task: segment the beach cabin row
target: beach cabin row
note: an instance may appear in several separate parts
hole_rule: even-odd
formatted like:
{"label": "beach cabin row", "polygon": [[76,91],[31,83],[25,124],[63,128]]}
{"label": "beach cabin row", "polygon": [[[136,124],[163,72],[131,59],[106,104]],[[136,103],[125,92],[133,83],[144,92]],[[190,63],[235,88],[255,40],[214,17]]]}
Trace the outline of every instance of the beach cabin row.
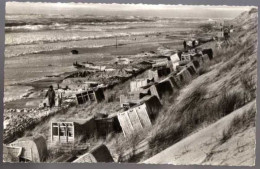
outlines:
{"label": "beach cabin row", "polygon": [[65,120],[60,119],[52,122],[51,125],[51,141],[57,143],[72,143],[76,141],[84,141],[96,135],[97,136],[105,136],[110,133],[113,132],[120,132],[121,128],[117,119],[115,115],[111,117],[103,118],[99,118],[91,117],[87,119],[63,119]]}
{"label": "beach cabin row", "polygon": [[[157,98],[159,104],[161,105],[161,100],[165,94],[171,95],[175,89],[176,91],[192,80],[193,76],[197,74],[198,70],[204,63],[213,58],[213,53],[212,49],[206,49],[202,50],[197,50],[191,51],[187,53],[177,53],[171,56],[170,58],[174,72],[171,71],[166,63],[167,59],[161,61],[154,64],[152,69],[149,71],[147,79],[137,79],[130,82],[130,92],[126,95],[120,95],[120,105],[127,110],[118,114],[118,120],[121,126],[123,132],[126,137],[130,137],[134,133],[152,125],[152,120],[156,117],[159,110],[157,109],[156,113],[153,114],[149,109],[149,104],[155,104],[157,101],[153,101],[148,104],[142,103],[140,102],[145,98],[151,97]],[[154,81],[149,80],[154,78]],[[162,78],[166,76],[166,78]]]}

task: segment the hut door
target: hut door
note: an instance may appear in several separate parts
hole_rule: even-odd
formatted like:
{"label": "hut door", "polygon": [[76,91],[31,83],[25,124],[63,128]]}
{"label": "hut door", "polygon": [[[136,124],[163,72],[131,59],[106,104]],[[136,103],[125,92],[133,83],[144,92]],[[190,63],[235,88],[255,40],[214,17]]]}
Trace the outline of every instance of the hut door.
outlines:
{"label": "hut door", "polygon": [[67,143],[68,141],[67,131],[67,127],[66,123],[61,123],[60,126],[60,141],[63,142]]}

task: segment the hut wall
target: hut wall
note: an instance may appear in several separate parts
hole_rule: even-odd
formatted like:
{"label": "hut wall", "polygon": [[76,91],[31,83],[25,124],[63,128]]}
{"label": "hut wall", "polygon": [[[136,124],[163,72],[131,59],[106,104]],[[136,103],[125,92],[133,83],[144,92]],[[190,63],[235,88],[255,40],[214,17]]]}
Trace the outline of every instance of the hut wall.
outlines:
{"label": "hut wall", "polygon": [[75,126],[73,122],[53,122],[51,125],[51,130],[52,142],[58,142],[63,143],[74,142],[75,138]]}
{"label": "hut wall", "polygon": [[140,91],[141,88],[148,85],[148,82],[151,80],[147,79],[138,79],[134,81],[131,81],[130,84],[130,92],[135,92]]}
{"label": "hut wall", "polygon": [[91,151],[90,153],[94,156],[97,162],[114,162],[114,161],[110,152],[108,148],[103,144],[99,146],[98,146],[92,150]]}
{"label": "hut wall", "polygon": [[130,136],[137,131],[139,131],[146,127],[151,126],[151,121],[149,117],[149,114],[145,103],[141,105],[124,112],[118,114],[118,119],[124,134],[126,137]]}
{"label": "hut wall", "polygon": [[22,152],[22,147],[15,147],[3,145],[3,162],[19,162],[19,159]]}
{"label": "hut wall", "polygon": [[149,88],[149,89],[151,93],[151,95],[153,95],[157,97],[159,98],[157,99],[161,99],[160,95],[155,84],[153,85]]}
{"label": "hut wall", "polygon": [[129,93],[125,95],[120,95],[120,106],[124,108],[128,108],[139,103],[140,99],[144,98],[143,97],[151,95],[151,90],[150,92],[149,87],[151,85],[146,86],[146,89],[142,88],[138,91]]}
{"label": "hut wall", "polygon": [[159,79],[158,73],[157,70],[149,70],[148,73],[148,78],[150,79],[154,79],[156,81],[160,80]]}
{"label": "hut wall", "polygon": [[179,66],[179,62],[175,62],[174,64],[173,62],[173,71],[177,71],[177,67]]}
{"label": "hut wall", "polygon": [[187,70],[191,73],[189,74],[193,75],[197,73],[197,70],[193,63],[194,62],[190,62],[185,65],[181,67],[183,68],[187,68]]}
{"label": "hut wall", "polygon": [[172,62],[170,58],[168,58],[170,59],[167,58],[163,59],[155,60],[155,63],[151,66],[154,68],[158,68],[165,67],[170,68],[172,66]]}
{"label": "hut wall", "polygon": [[162,99],[162,96],[168,93],[169,94],[171,94],[173,92],[173,88],[170,82],[171,81],[163,81],[161,82],[151,86],[150,88],[151,94],[151,95],[155,95],[156,96],[160,99]]}
{"label": "hut wall", "polygon": [[168,67],[165,67],[157,69],[149,70],[148,75],[149,79],[155,78],[154,79],[154,81],[157,82],[161,79],[159,78],[169,75],[171,72],[172,68]]}
{"label": "hut wall", "polygon": [[158,76],[159,78],[165,76],[169,75],[171,73],[171,69],[167,67],[168,68],[162,68],[157,70],[158,74]]}
{"label": "hut wall", "polygon": [[120,95],[120,107],[125,108],[131,107],[130,106],[130,100],[127,96],[123,95]]}
{"label": "hut wall", "polygon": [[176,75],[179,76],[181,82],[184,83],[189,83],[187,82],[191,81],[192,77],[190,73],[187,69],[188,68],[183,68],[185,69],[181,69],[183,70]]}
{"label": "hut wall", "polygon": [[172,75],[171,78],[174,79],[174,80],[177,85],[179,90],[183,85],[183,82],[181,80],[179,75]]}
{"label": "hut wall", "polygon": [[182,54],[181,59],[181,61],[191,61],[192,60],[191,55],[192,54],[186,53],[184,54]]}
{"label": "hut wall", "polygon": [[77,104],[83,104],[87,102],[100,102],[105,99],[105,98],[104,94],[103,89],[98,89],[96,90],[90,90],[79,93],[77,93],[75,97],[76,97],[76,100]]}
{"label": "hut wall", "polygon": [[192,62],[195,68],[198,69],[199,68],[201,64],[198,60],[195,60]]}
{"label": "hut wall", "polygon": [[96,122],[94,118],[89,118],[89,119],[84,122],[85,123],[80,123],[72,121],[64,122],[53,122],[51,127],[52,132],[51,133],[53,142],[68,143],[76,141],[74,140],[79,138],[84,140],[93,136],[97,131]]}
{"label": "hut wall", "polygon": [[75,122],[74,124],[75,126],[74,131],[75,129],[75,138],[80,138],[78,137],[84,136],[83,140],[84,139],[86,139],[91,137],[95,135],[97,131],[97,129],[96,122],[94,118],[91,118],[87,120],[84,124],[80,124]]}
{"label": "hut wall", "polygon": [[171,83],[168,81],[163,81],[161,82],[156,85],[157,87],[157,89],[159,93],[161,96],[161,97],[166,94],[172,94],[173,90]]}
{"label": "hut wall", "polygon": [[162,107],[162,105],[158,98],[159,97],[153,96],[152,96],[147,100],[145,102],[146,108],[149,116],[151,120],[151,121],[155,119],[157,116]]}
{"label": "hut wall", "polygon": [[203,63],[206,63],[210,61],[210,59],[208,55],[209,54],[204,54],[202,57]]}
{"label": "hut wall", "polygon": [[128,114],[125,112],[123,113],[119,113],[118,115],[118,119],[123,132],[126,137],[129,136],[131,136],[132,132],[133,134],[134,129],[129,118]]}
{"label": "hut wall", "polygon": [[203,55],[204,54],[207,54],[210,60],[214,59],[213,58],[213,50],[211,49],[206,49],[202,50]]}
{"label": "hut wall", "polygon": [[180,59],[177,53],[175,54],[170,56],[170,59],[172,63],[174,63],[180,61]]}
{"label": "hut wall", "polygon": [[169,80],[173,89],[176,88],[174,89],[178,89],[182,86],[179,85],[178,79],[173,76],[171,76],[167,78],[169,79]]}
{"label": "hut wall", "polygon": [[104,92],[103,89],[100,88],[95,91],[96,101],[99,102],[103,101],[105,98]]}
{"label": "hut wall", "polygon": [[97,128],[97,132],[99,136],[107,136],[109,133],[114,132],[118,132],[122,131],[122,130],[118,121],[117,116],[113,116],[113,117],[97,119],[95,119]]}

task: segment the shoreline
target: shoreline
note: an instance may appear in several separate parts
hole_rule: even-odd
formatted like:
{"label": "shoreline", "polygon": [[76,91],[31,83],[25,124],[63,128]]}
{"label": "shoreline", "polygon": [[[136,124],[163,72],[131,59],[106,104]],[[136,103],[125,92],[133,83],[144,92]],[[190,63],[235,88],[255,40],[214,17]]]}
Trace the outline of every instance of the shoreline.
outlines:
{"label": "shoreline", "polygon": [[[153,51],[157,50],[158,47],[163,46],[162,44],[164,44],[168,46],[173,46],[177,43],[178,45],[180,40],[173,41],[169,38],[168,40],[152,42],[138,43],[133,43],[121,45],[116,48],[115,45],[107,46],[99,48],[74,48],[80,52],[80,55],[89,54],[100,52],[98,53],[107,53],[111,55],[111,58],[115,58],[120,55],[128,56],[133,55],[141,55],[145,52]],[[41,90],[48,88],[48,86],[52,84],[61,82],[65,77],[65,76],[73,73],[74,72],[79,71],[75,69],[74,71],[64,72],[59,74],[53,75],[57,77],[46,77],[48,76],[52,76],[52,75],[46,75],[42,77],[30,79],[19,82],[15,82],[8,84],[7,85],[5,81],[5,86],[22,87],[20,86],[32,87],[31,91],[35,92],[39,92]],[[60,50],[50,51],[46,51],[44,55],[53,56],[57,54],[63,55],[61,54],[67,54],[72,50],[70,49],[62,49]],[[11,107],[8,105],[13,105],[13,103],[25,102],[26,98],[20,98],[22,99],[17,99],[10,101],[4,102],[6,108],[7,107]],[[17,59],[17,58],[6,58],[7,62],[9,60]],[[78,57],[79,55],[69,55],[72,56]],[[32,55],[36,55],[38,54],[34,54]],[[22,58],[18,58],[20,59],[22,60]],[[132,50],[127,50],[130,49]],[[72,61],[71,64],[72,66]]]}

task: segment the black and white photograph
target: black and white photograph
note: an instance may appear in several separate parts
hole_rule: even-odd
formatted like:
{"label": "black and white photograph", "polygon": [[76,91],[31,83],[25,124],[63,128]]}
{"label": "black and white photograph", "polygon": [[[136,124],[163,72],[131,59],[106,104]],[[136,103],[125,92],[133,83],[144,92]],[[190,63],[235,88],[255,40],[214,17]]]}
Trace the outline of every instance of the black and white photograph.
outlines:
{"label": "black and white photograph", "polygon": [[59,2],[23,2],[7,1],[5,9],[4,92],[3,139],[3,162],[8,163],[125,163],[150,164],[195,165],[234,166],[254,166],[256,154],[256,112],[258,21],[258,6],[198,5],[140,4]]}

